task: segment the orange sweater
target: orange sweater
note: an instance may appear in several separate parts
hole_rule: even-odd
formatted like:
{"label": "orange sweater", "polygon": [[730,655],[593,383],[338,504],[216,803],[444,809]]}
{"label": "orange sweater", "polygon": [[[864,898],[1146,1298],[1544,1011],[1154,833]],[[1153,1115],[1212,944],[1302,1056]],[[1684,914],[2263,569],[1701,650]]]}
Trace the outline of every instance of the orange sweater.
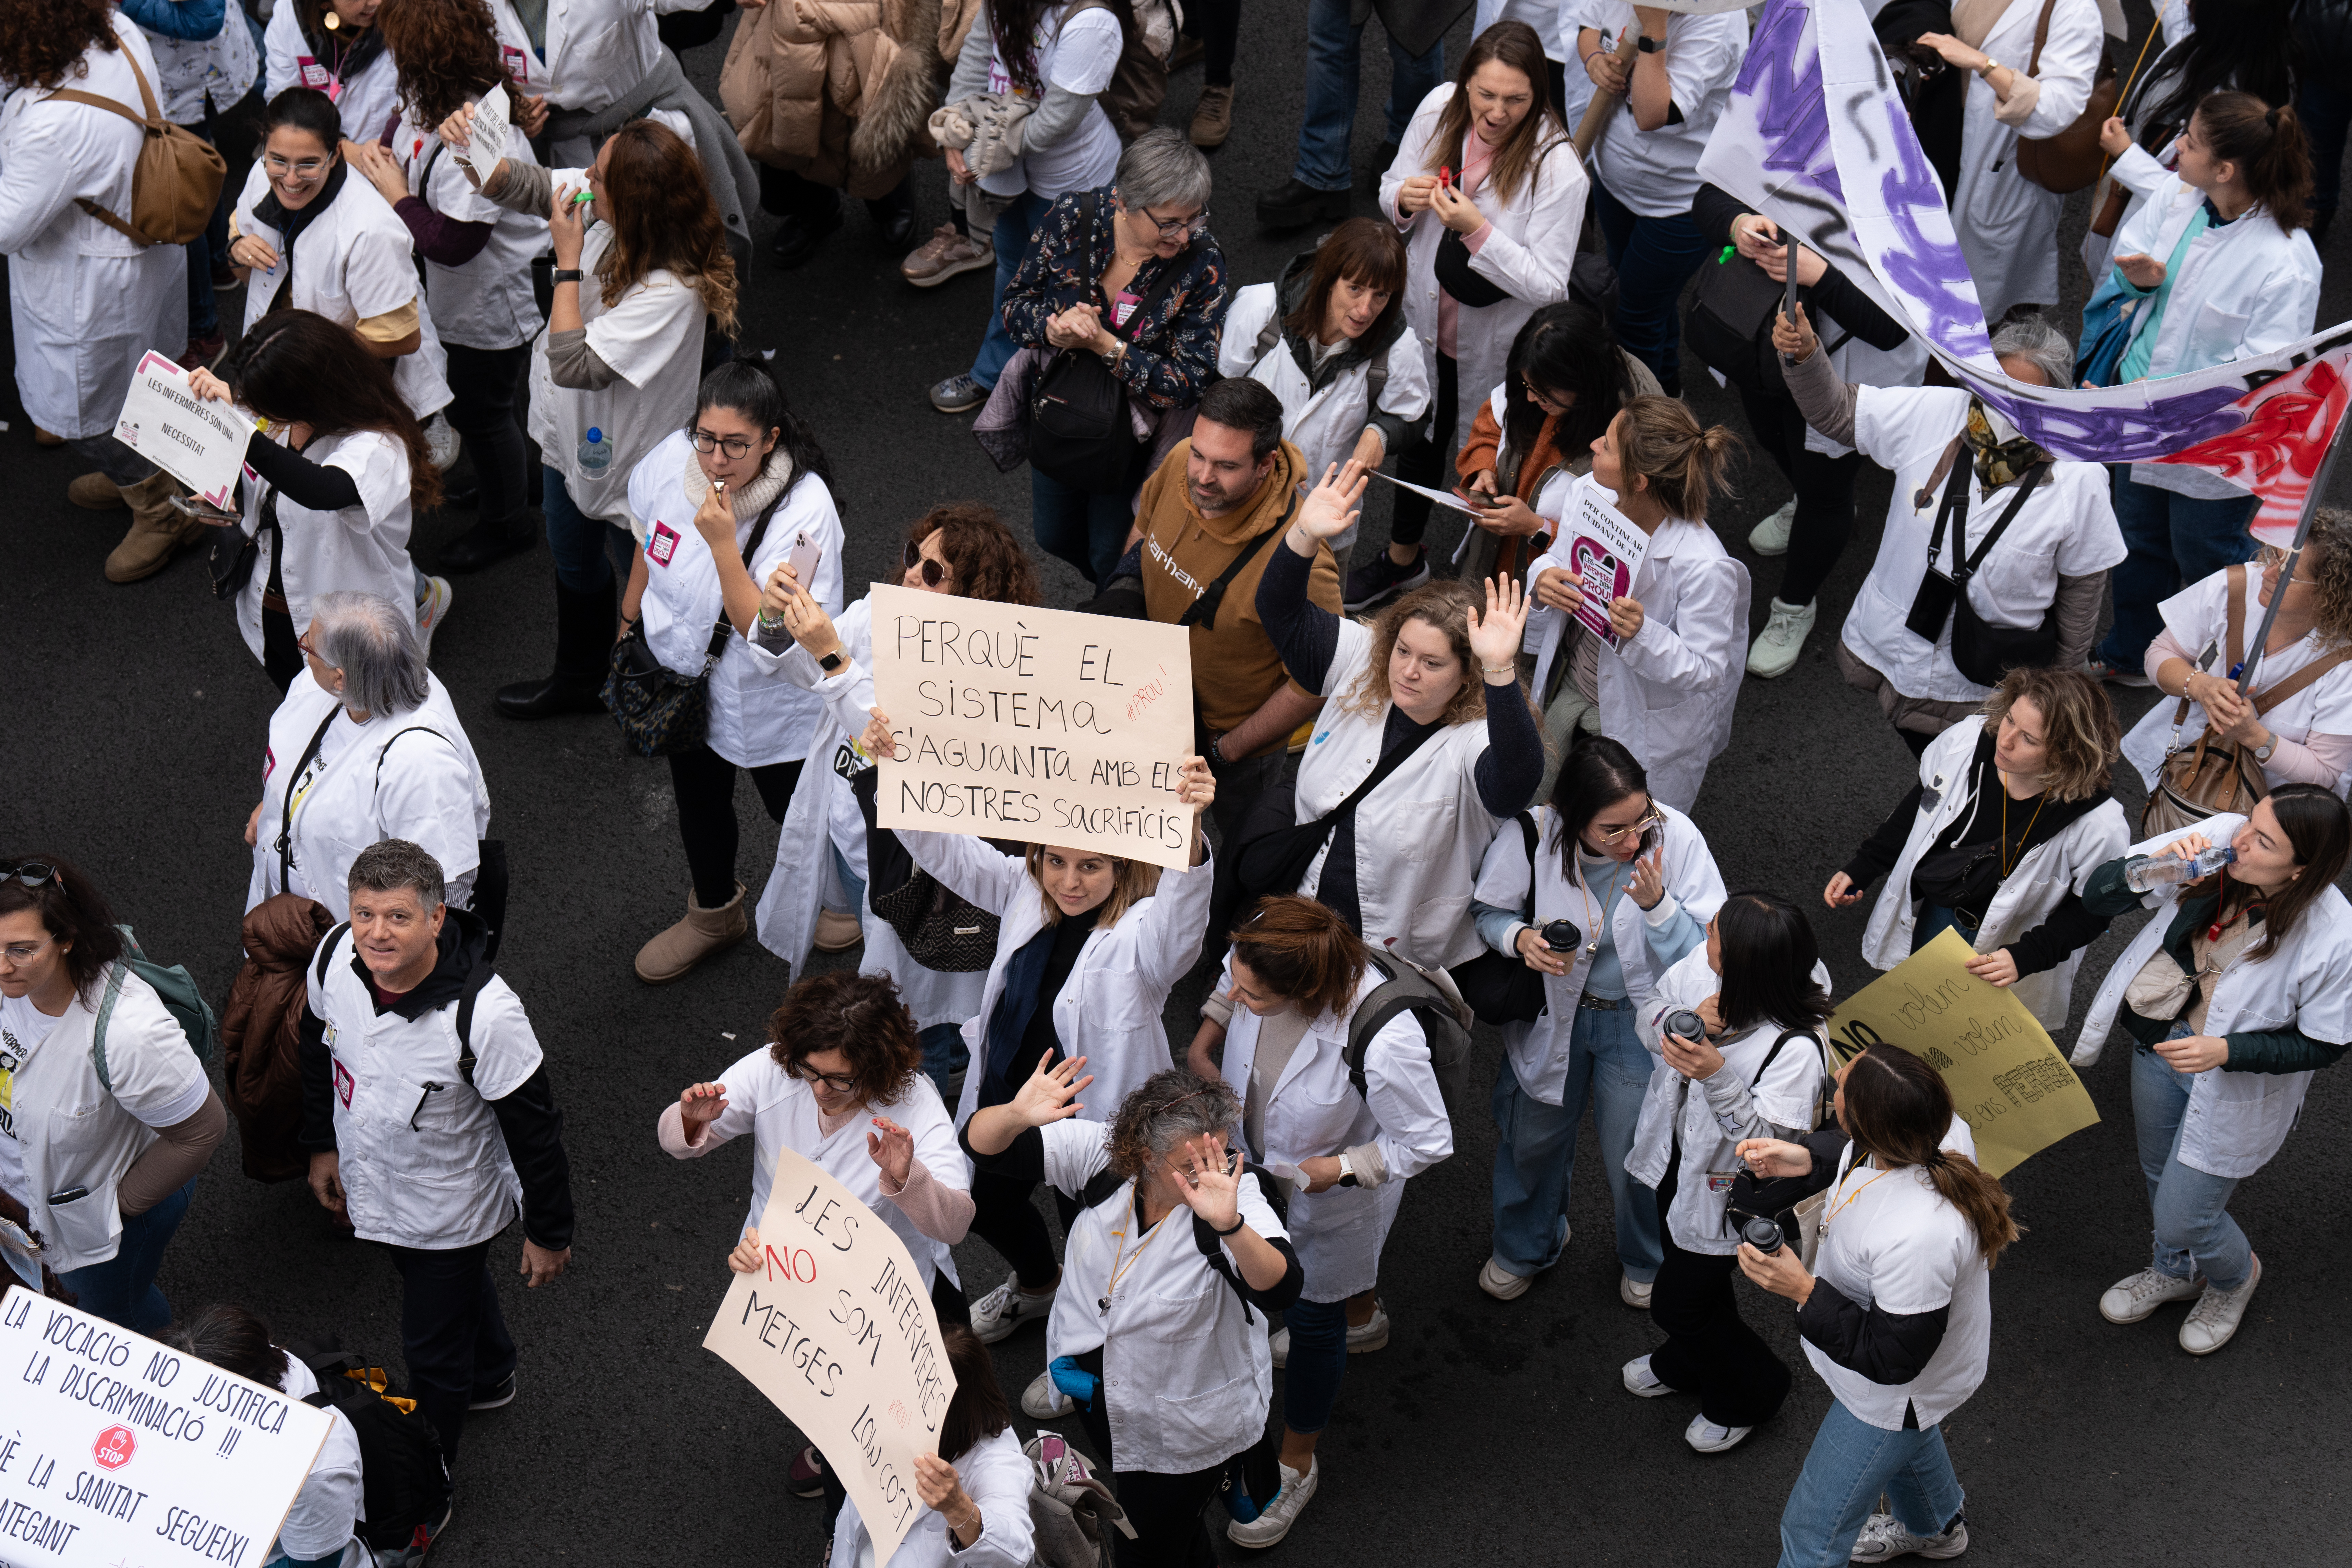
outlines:
{"label": "orange sweater", "polygon": [[[1490,398],[1481,403],[1470,434],[1460,449],[1456,461],[1457,473],[1465,488],[1475,476],[1495,468],[1502,433]],[[1546,417],[1531,447],[1517,468],[1518,488],[1509,492],[1532,501],[1532,481],[1554,468],[1570,466],[1572,458],[1557,446],[1559,418]],[[1544,538],[1541,534],[1499,540],[1496,572],[1520,578],[1539,552],[1536,542]]]}

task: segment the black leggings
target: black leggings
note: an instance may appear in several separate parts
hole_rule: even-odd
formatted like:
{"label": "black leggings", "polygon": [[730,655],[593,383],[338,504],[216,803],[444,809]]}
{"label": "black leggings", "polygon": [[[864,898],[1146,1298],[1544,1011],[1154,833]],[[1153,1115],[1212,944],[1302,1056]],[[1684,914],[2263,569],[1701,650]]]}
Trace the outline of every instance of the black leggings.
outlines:
{"label": "black leggings", "polygon": [[478,488],[478,516],[486,522],[509,522],[527,510],[529,455],[519,405],[531,348],[529,343],[496,350],[483,350],[445,343],[453,397],[446,409],[449,425],[459,436],[472,464]]}
{"label": "black leggings", "polygon": [[[693,883],[695,901],[705,910],[716,910],[734,899],[737,886],[735,870],[739,835],[734,799],[737,767],[703,744],[668,757],[677,808],[679,828]],[[772,821],[782,823],[803,763],[794,761],[749,768],[764,808]]]}
{"label": "black leggings", "polygon": [[1791,396],[1763,397],[1743,388],[1738,395],[1756,440],[1796,490],[1796,504],[1778,598],[1795,607],[1811,603],[1837,562],[1851,535],[1854,520],[1854,490],[1864,458],[1855,451],[1837,458],[1806,449],[1807,426]]}
{"label": "black leggings", "polygon": [[1652,1373],[1676,1391],[1698,1394],[1704,1417],[1720,1426],[1734,1427],[1757,1426],[1775,1414],[1791,1387],[1791,1373],[1740,1315],[1731,1281],[1738,1269],[1738,1256],[1694,1254],[1675,1246],[1666,1216],[1675,1191],[1677,1173],[1672,1166],[1657,1194],[1664,1256],[1653,1288],[1650,1312],[1654,1326],[1669,1336],[1650,1356]]}
{"label": "black leggings", "polygon": [[[1047,1224],[1031,1199],[1037,1184],[992,1172],[974,1170],[970,1191],[976,1208],[971,1228],[1011,1264],[1018,1286],[1034,1292],[1051,1289],[1060,1275]],[[1078,1211],[1076,1202],[1052,1189],[1066,1231]]]}
{"label": "black leggings", "polygon": [[1194,0],[1187,8],[1185,31],[1194,33],[1202,43],[1203,84],[1229,86],[1233,83],[1233,68],[1237,47],[1241,0]]}
{"label": "black leggings", "polygon": [[289,616],[265,607],[262,612],[263,658],[265,672],[282,695],[288,691],[293,679],[302,673],[306,662],[299,646],[298,634]]}
{"label": "black leggings", "polygon": [[[1409,445],[1398,458],[1398,478],[1431,489],[1450,488],[1454,476],[1450,472],[1457,429],[1458,378],[1456,360],[1441,353],[1436,357],[1437,374],[1431,429],[1427,439]],[[1419,545],[1423,539],[1433,503],[1426,498],[1407,490],[1399,490],[1394,502],[1391,537],[1394,544]]]}
{"label": "black leggings", "polygon": [[[1179,1474],[1118,1469],[1110,1472],[1117,1498],[1137,1534],[1134,1540],[1114,1531],[1114,1559],[1117,1568],[1213,1568],[1217,1559],[1202,1516],[1220,1487],[1227,1465],[1222,1462],[1203,1469]],[[1111,1439],[1100,1386],[1093,1402],[1080,1411],[1082,1426],[1096,1448],[1099,1465],[1111,1467]]]}

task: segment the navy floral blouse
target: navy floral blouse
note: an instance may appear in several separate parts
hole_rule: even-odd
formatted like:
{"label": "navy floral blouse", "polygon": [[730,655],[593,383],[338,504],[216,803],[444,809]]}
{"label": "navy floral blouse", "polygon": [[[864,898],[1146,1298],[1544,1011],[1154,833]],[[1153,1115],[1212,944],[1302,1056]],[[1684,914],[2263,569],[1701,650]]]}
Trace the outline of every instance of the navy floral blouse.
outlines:
{"label": "navy floral blouse", "polygon": [[1003,318],[1011,339],[1023,346],[1048,349],[1045,325],[1052,316],[1083,301],[1098,306],[1106,328],[1129,338],[1130,346],[1115,372],[1135,395],[1160,408],[1193,405],[1216,377],[1218,339],[1229,304],[1223,258],[1213,237],[1202,236],[1189,253],[1172,258],[1147,258],[1127,288],[1139,297],[1149,293],[1170,268],[1182,268],[1176,282],[1143,320],[1115,328],[1110,303],[1100,295],[1099,280],[1114,260],[1116,207],[1112,187],[1064,195],[1049,207],[1003,297]]}

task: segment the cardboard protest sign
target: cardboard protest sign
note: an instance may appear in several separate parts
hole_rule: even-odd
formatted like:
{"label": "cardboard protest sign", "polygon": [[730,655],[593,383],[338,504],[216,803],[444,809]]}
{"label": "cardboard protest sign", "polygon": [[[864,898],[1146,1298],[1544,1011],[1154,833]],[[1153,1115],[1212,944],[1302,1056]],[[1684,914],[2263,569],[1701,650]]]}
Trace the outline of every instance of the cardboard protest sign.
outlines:
{"label": "cardboard protest sign", "polygon": [[1584,600],[1573,618],[1613,649],[1622,643],[1608,616],[1611,601],[1630,595],[1634,576],[1646,552],[1648,535],[1610,504],[1610,493],[1587,475],[1575,483],[1552,554],[1565,558]]}
{"label": "cardboard protest sign", "polygon": [[1998,1178],[2034,1153],[2099,1121],[2095,1106],[2063,1054],[2013,992],[1971,975],[1964,965],[1975,952],[1965,940],[1948,929],[1896,967],[1845,1001],[1830,1022],[1832,1044],[1843,1058],[1881,1042],[1922,1057],[1945,1078],[1958,1113],[1972,1131],[1980,1168]]}
{"label": "cardboard protest sign", "polygon": [[328,1434],[331,1415],[70,1307],[12,1286],[0,1298],[0,1368],[5,1368],[6,1422],[0,1426],[0,1563],[16,1565],[202,1563],[258,1568]]}
{"label": "cardboard protest sign", "polygon": [[1188,864],[1195,812],[1178,801],[1178,768],[1192,749],[1193,710],[1188,630],[1159,623],[947,596],[879,584],[872,585],[873,679],[877,704],[891,721],[897,752],[879,760],[879,826],[1024,840],[1097,851],[1176,868]]}
{"label": "cardboard protest sign", "polygon": [[920,1510],[913,1463],[917,1454],[937,1454],[940,1425],[956,1388],[929,1295],[905,1245],[888,1226],[835,1177],[788,1146],[778,1149],[772,1196],[759,1222],[764,1266],[760,1272],[737,1275],[703,1342],[752,1383],[808,1436],[840,1478],[873,1540],[876,1563],[888,1563]]}
{"label": "cardboard protest sign", "polygon": [[480,178],[487,180],[505,154],[509,121],[509,100],[503,86],[496,84],[475,103],[475,111],[467,132],[467,148],[452,151],[455,156],[470,165]]}
{"label": "cardboard protest sign", "polygon": [[149,350],[139,362],[114,432],[117,438],[187,485],[211,505],[227,510],[256,423],[228,403],[198,399],[192,389],[188,373],[156,351]]}

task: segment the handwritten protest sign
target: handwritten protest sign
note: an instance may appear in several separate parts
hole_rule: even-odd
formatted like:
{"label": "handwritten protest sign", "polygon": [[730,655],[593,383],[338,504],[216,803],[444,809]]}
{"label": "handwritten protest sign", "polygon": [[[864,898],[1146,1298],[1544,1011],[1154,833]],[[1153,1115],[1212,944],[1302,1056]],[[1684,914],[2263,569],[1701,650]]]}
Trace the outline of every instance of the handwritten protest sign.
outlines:
{"label": "handwritten protest sign", "polygon": [[149,350],[138,363],[114,432],[116,437],[183,482],[213,506],[227,509],[256,425],[229,403],[201,400],[193,392],[188,373],[156,351]]}
{"label": "handwritten protest sign", "polygon": [[0,1425],[0,1563],[16,1565],[203,1563],[253,1568],[262,1563],[326,1436],[331,1417],[320,1410],[87,1313],[12,1286],[0,1300],[0,1366],[6,1373],[5,1422]]}
{"label": "handwritten protest sign", "polygon": [[1610,504],[1608,491],[1586,476],[1575,483],[1561,527],[1561,537],[1550,552],[1566,559],[1584,601],[1574,613],[1574,619],[1613,648],[1622,641],[1610,621],[1607,607],[1613,599],[1631,595],[1633,578],[1647,551],[1648,536]]}
{"label": "handwritten protest sign", "polygon": [[937,1453],[940,1426],[956,1386],[929,1296],[909,1253],[896,1233],[835,1177],[787,1146],[778,1149],[772,1197],[759,1222],[764,1266],[759,1273],[738,1274],[703,1343],[750,1380],[807,1436],[840,1477],[873,1539],[876,1563],[888,1563],[922,1506],[916,1491],[913,1460],[918,1454]]}
{"label": "handwritten protest sign", "polygon": [[1879,979],[1847,999],[1830,1022],[1832,1044],[1842,1056],[1852,1056],[1873,1043],[1890,1044],[1923,1058],[1942,1075],[1977,1143],[1979,1164],[1998,1178],[2037,1152],[2100,1120],[2089,1095],[2043,1028],[2013,992],[1976,977],[1964,967],[1974,952],[1964,939],[1948,930]]}
{"label": "handwritten protest sign", "polygon": [[871,588],[875,700],[892,723],[896,753],[879,760],[879,826],[1017,839],[1084,848],[1174,868],[1188,864],[1194,813],[1177,799],[1179,767],[1192,747],[1193,715],[1189,631],[1171,625],[951,597],[878,584]]}
{"label": "handwritten protest sign", "polygon": [[510,121],[509,100],[503,86],[495,85],[474,105],[474,114],[467,131],[467,147],[452,151],[459,160],[467,163],[486,181],[504,156]]}

